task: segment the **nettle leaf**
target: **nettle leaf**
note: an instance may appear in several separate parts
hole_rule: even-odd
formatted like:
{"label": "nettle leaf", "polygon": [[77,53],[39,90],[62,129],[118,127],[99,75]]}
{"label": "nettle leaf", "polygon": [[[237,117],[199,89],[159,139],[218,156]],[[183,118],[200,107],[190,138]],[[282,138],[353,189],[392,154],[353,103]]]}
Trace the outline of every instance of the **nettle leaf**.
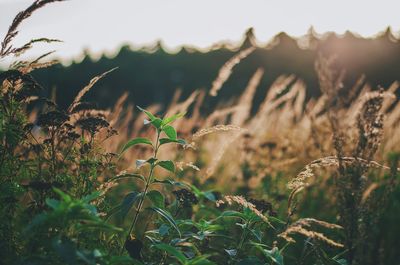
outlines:
{"label": "nettle leaf", "polygon": [[163,184],[167,184],[179,187],[183,187],[188,188],[190,189],[190,185],[182,182],[177,182],[173,180],[169,179],[161,180],[156,179],[152,182],[154,183]]}
{"label": "nettle leaf", "polygon": [[173,122],[178,119],[182,117],[187,113],[185,112],[181,112],[183,113],[179,113],[174,115],[170,117],[164,118],[163,121],[163,125],[166,125]]}
{"label": "nettle leaf", "polygon": [[176,132],[175,128],[169,125],[165,125],[167,126],[164,126],[162,130],[163,130],[168,137],[169,139],[176,140],[177,136],[177,132]]}
{"label": "nettle leaf", "polygon": [[120,153],[121,156],[126,150],[135,145],[140,144],[145,144],[153,146],[152,142],[148,139],[147,138],[143,138],[139,137],[141,138],[136,138],[129,141],[124,145]]}
{"label": "nettle leaf", "polygon": [[177,259],[181,264],[187,264],[188,261],[184,254],[180,251],[174,247],[170,245],[162,243],[158,243],[160,244],[155,244],[154,247],[155,247],[166,252]]}
{"label": "nettle leaf", "polygon": [[139,179],[143,181],[144,183],[145,181],[145,180],[144,176],[140,175],[141,174],[129,173],[122,173],[124,174],[120,174],[110,179],[108,182],[112,182],[117,181],[123,179],[131,178],[134,179]]}
{"label": "nettle leaf", "polygon": [[151,121],[155,120],[156,118],[152,113],[144,109],[139,106],[137,106],[138,109],[146,114],[150,120]]}
{"label": "nettle leaf", "polygon": [[151,210],[159,214],[160,215],[169,222],[172,226],[178,233],[181,238],[181,233],[175,221],[170,213],[166,210],[162,209],[158,207],[149,207],[148,210]]}
{"label": "nettle leaf", "polygon": [[165,200],[164,196],[158,191],[156,190],[152,190],[147,193],[147,198],[149,198],[151,202],[152,202],[154,206],[159,208],[164,209],[165,205]]}
{"label": "nettle leaf", "polygon": [[160,160],[162,161],[158,161],[157,165],[160,166],[165,169],[173,173],[175,172],[175,167],[174,163],[170,160]]}
{"label": "nettle leaf", "polygon": [[151,123],[154,127],[158,129],[160,128],[162,124],[162,120],[159,118],[155,118],[155,119],[151,121]]}
{"label": "nettle leaf", "polygon": [[159,138],[160,145],[166,144],[169,143],[176,143],[182,145],[186,145],[186,141],[182,139],[175,139],[165,138],[161,138],[160,140]]}
{"label": "nettle leaf", "polygon": [[141,193],[134,191],[129,193],[124,197],[124,198],[121,204],[121,209],[120,209],[122,216],[123,220],[125,218],[129,211],[137,200],[141,197],[142,193]]}

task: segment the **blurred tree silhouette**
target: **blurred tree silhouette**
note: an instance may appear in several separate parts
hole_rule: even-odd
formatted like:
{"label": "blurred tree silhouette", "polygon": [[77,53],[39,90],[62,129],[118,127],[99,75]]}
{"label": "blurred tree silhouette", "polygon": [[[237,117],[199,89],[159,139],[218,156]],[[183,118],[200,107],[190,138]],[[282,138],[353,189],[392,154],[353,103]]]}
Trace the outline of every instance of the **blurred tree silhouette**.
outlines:
{"label": "blurred tree silhouette", "polygon": [[[88,52],[80,63],[76,62],[69,66],[56,65],[50,68],[37,71],[35,75],[39,82],[48,87],[57,87],[57,100],[60,105],[65,107],[82,86],[92,77],[116,66],[120,68],[98,83],[95,89],[87,95],[90,100],[98,102],[100,107],[107,107],[113,104],[124,91],[129,91],[131,99],[134,103],[144,106],[154,103],[160,103],[165,106],[171,99],[173,93],[178,87],[183,90],[182,96],[186,98],[194,89],[209,88],[219,69],[237,50],[228,49],[226,45],[221,45],[205,53],[192,49],[184,47],[176,54],[169,54],[163,48],[162,43],[158,42],[152,49],[144,48],[134,51],[128,46],[123,46],[114,58],[109,58],[104,55],[97,61],[92,60]],[[215,102],[222,98],[226,100],[240,94],[244,89],[251,75],[260,67],[264,68],[266,73],[257,92],[256,98],[261,98],[266,91],[262,89],[269,87],[276,77],[283,74],[294,74],[305,82],[308,88],[308,97],[316,96],[319,92],[317,79],[314,69],[314,62],[320,52],[326,55],[336,54],[339,65],[347,70],[346,80],[345,84],[351,84],[363,74],[367,77],[366,81],[374,87],[378,85],[387,86],[395,80],[400,80],[400,59],[400,43],[393,35],[390,28],[374,39],[365,39],[348,32],[341,36],[331,33],[327,34],[322,38],[317,38],[311,27],[307,35],[299,40],[293,39],[285,33],[279,33],[266,47],[258,46],[254,52],[237,66],[228,82],[224,86]],[[249,28],[239,49],[243,49],[255,44],[255,38],[253,30]],[[308,48],[299,47],[298,42],[308,43]]]}

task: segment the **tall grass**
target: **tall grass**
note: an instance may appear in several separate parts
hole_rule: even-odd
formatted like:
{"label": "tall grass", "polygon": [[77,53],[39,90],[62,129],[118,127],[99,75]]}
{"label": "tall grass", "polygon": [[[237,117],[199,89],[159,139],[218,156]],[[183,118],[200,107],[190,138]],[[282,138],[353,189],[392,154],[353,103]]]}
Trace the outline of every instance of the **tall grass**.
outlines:
{"label": "tall grass", "polygon": [[[395,245],[399,241],[389,234],[399,232],[391,223],[398,217],[393,209],[398,209],[398,165],[400,141],[400,104],[396,95],[399,84],[395,82],[388,88],[371,89],[362,76],[352,88],[343,87],[344,70],[336,68],[334,58],[320,57],[316,63],[322,94],[319,98],[307,98],[304,82],[293,75],[279,77],[269,89],[258,87],[265,70],[258,68],[241,94],[233,102],[221,102],[213,112],[207,115],[202,113],[203,106],[222,89],[234,66],[255,49],[251,47],[240,52],[224,65],[209,91],[199,90],[182,99],[178,89],[164,115],[159,114],[160,105],[135,108],[127,99],[127,94],[122,95],[111,110],[98,110],[82,99],[100,78],[105,78],[113,69],[94,78],[78,94],[67,110],[60,109],[52,100],[39,97],[37,91],[41,86],[28,74],[35,69],[47,66],[55,62],[40,63],[44,56],[32,62],[17,62],[1,75],[0,149],[1,259],[5,264],[292,264],[395,264],[399,262]],[[38,0],[15,18],[2,44],[0,57],[17,55],[29,48],[34,41],[20,48],[11,47],[19,24],[39,8],[54,1]],[[265,89],[265,97],[259,106],[253,105],[257,89]]]}

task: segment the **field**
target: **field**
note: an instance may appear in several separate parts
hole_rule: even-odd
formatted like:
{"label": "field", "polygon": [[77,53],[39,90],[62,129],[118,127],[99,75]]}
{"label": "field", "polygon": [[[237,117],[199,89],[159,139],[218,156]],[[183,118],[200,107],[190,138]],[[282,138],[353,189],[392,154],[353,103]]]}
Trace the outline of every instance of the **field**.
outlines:
{"label": "field", "polygon": [[[0,74],[1,89],[0,102],[0,264],[273,264],[399,265],[398,248],[400,241],[400,172],[400,110],[398,81],[387,87],[370,87],[363,76],[350,87],[342,85],[346,73],[336,64],[335,57],[320,56],[315,63],[321,96],[308,98],[305,82],[293,75],[282,75],[276,79],[258,106],[253,104],[261,79],[265,73],[262,67],[252,74],[244,92],[232,101],[219,103],[206,115],[202,108],[216,97],[236,66],[254,51],[255,47],[248,47],[237,52],[219,71],[211,88],[195,91],[183,100],[178,89],[168,107],[157,105],[137,106],[130,103],[127,92],[109,109],[100,110],[84,100],[87,93],[96,89],[96,83],[118,69],[113,68],[90,79],[66,109],[59,106],[52,99],[41,97],[43,88],[31,75],[33,71],[55,64],[43,56],[31,62],[18,61]],[[26,51],[36,42],[52,42],[52,39],[39,39],[17,48],[12,45],[19,25],[36,10],[53,1],[39,0],[17,15],[0,47],[0,58],[16,56]]]}

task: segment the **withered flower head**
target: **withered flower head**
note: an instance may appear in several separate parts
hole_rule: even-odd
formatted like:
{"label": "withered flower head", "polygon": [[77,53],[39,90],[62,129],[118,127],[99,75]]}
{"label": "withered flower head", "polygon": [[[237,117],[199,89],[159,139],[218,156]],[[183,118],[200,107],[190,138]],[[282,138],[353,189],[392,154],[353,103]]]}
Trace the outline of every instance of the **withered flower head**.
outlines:
{"label": "withered flower head", "polygon": [[108,128],[107,133],[107,138],[111,137],[115,135],[118,135],[118,131],[116,129],[112,128]]}
{"label": "withered flower head", "polygon": [[43,144],[48,145],[50,145],[52,141],[51,138],[47,138],[43,140]]}
{"label": "withered flower head", "polygon": [[81,127],[82,129],[94,134],[95,133],[99,131],[100,129],[105,128],[109,126],[109,124],[107,121],[102,118],[98,117],[84,117],[86,118],[81,118],[81,119],[77,121],[77,125]]}
{"label": "withered flower head", "polygon": [[178,189],[180,190],[173,191],[173,192],[177,199],[180,204],[184,207],[190,207],[190,206],[198,203],[198,200],[194,193],[186,189]]}
{"label": "withered flower head", "polygon": [[263,200],[253,199],[254,198],[248,200],[248,202],[252,203],[256,208],[256,209],[263,213],[267,212],[271,212],[272,210],[272,204],[270,202],[266,202],[268,201],[261,199]]}
{"label": "withered flower head", "polygon": [[95,103],[85,102],[80,102],[72,109],[71,113],[75,113],[81,111],[89,110],[94,109],[98,108],[97,107]]}
{"label": "withered flower head", "polygon": [[134,238],[130,238],[126,240],[124,248],[128,251],[130,257],[135,259],[137,260],[141,260],[140,252],[143,247],[143,243],[138,239]]}
{"label": "withered flower head", "polygon": [[80,152],[82,155],[87,153],[89,152],[91,147],[88,143],[85,143],[81,146],[80,151]]}
{"label": "withered flower head", "polygon": [[79,134],[73,131],[71,132],[69,132],[67,133],[67,137],[71,140],[75,140],[79,138],[80,136]]}
{"label": "withered flower head", "polygon": [[39,116],[37,124],[40,126],[44,127],[59,126],[61,125],[69,119],[68,115],[61,111],[57,110],[53,110],[42,114]]}
{"label": "withered flower head", "polygon": [[53,187],[57,187],[58,188],[62,187],[62,183],[56,181],[52,182],[38,181],[32,181],[25,187],[28,187],[35,190],[40,191],[44,191],[52,189]]}
{"label": "withered flower head", "polygon": [[67,130],[71,130],[75,128],[75,126],[74,126],[69,123],[65,123],[64,126]]}

